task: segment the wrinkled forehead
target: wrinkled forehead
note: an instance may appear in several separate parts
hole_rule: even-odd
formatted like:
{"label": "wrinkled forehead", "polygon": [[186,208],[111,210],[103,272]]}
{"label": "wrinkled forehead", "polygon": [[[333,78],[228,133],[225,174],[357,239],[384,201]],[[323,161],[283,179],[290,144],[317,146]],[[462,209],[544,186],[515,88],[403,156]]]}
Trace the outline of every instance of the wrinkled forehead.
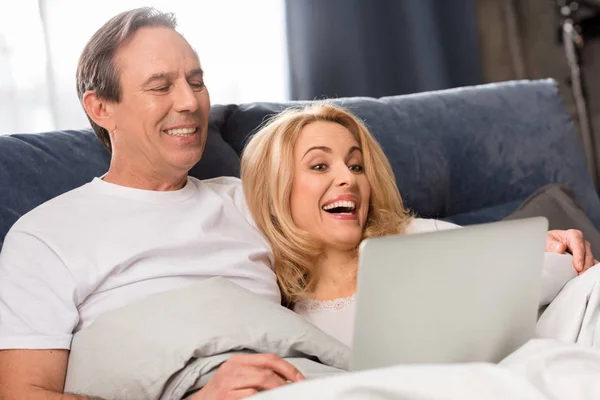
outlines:
{"label": "wrinkled forehead", "polygon": [[182,35],[172,29],[164,27],[145,27],[139,29],[119,47],[115,55],[115,63],[122,76],[137,82],[158,74],[188,73],[201,67],[199,58],[196,52]]}

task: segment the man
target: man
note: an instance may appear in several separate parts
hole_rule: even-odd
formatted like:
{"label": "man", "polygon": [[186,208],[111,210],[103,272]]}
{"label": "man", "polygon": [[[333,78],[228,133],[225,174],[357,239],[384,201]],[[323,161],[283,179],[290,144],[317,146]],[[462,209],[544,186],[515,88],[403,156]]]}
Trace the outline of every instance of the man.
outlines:
{"label": "man", "polygon": [[[80,59],[77,74],[77,89],[84,108],[98,137],[112,153],[109,171],[104,176],[39,206],[19,220],[7,234],[0,258],[0,399],[86,399],[77,395],[62,394],[72,334],[90,325],[99,315],[153,294],[182,287],[215,276],[222,276],[274,302],[280,302],[280,295],[271,264],[271,253],[267,243],[254,227],[245,204],[239,179],[224,178],[201,182],[186,175],[201,157],[206,140],[210,102],[198,56],[183,37],[176,32],[174,17],[144,7],[121,14],[108,22],[88,42]],[[193,399],[241,398],[305,378],[293,366],[275,355],[254,354],[232,356]],[[548,240],[548,246],[564,246],[557,253],[570,249],[576,256],[579,269],[588,268],[593,260],[579,232],[553,232],[559,240]]]}
{"label": "man", "polygon": [[[84,397],[62,395],[72,334],[89,325],[100,314],[158,292],[174,289],[214,276],[224,276],[243,287],[279,303],[280,295],[271,266],[271,254],[268,245],[251,223],[238,179],[226,178],[203,182],[187,177],[188,170],[200,160],[207,136],[210,102],[199,59],[185,39],[175,31],[175,21],[171,16],[148,9],[139,9],[115,17],[96,33],[83,51],[77,73],[78,93],[97,135],[112,152],[110,167],[106,175],[40,206],[17,222],[6,237],[0,260],[0,349],[0,394],[1,399],[80,399]],[[272,355],[235,356],[223,365],[211,381],[194,399],[219,398],[226,394],[240,397],[302,379],[302,375],[290,364]]]}

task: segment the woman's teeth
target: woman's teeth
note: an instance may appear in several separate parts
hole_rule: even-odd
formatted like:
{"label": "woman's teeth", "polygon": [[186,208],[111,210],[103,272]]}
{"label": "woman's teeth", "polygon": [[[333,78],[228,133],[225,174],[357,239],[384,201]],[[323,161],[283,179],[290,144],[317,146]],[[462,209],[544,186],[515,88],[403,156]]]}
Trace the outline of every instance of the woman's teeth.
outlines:
{"label": "woman's teeth", "polygon": [[182,128],[166,130],[166,134],[173,136],[189,136],[195,133],[196,131],[196,127],[191,127],[193,128]]}
{"label": "woman's teeth", "polygon": [[323,206],[322,209],[329,212],[334,211],[338,211],[339,213],[348,214],[352,213],[355,209],[357,204],[353,201],[337,201]]}

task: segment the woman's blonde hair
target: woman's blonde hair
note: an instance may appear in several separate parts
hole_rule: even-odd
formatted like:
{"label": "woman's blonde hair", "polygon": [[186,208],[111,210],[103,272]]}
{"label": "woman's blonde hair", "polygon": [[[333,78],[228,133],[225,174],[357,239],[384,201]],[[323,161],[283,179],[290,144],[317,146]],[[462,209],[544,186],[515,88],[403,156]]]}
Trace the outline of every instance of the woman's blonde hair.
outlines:
{"label": "woman's blonde hair", "polygon": [[292,304],[305,297],[314,288],[315,282],[314,266],[323,249],[323,244],[308,232],[299,229],[292,220],[290,197],[294,172],[294,146],[303,128],[312,122],[323,121],[338,123],[350,131],[358,142],[363,154],[364,172],[371,186],[370,203],[363,238],[401,233],[410,217],[402,202],[391,166],[381,147],[360,120],[342,107],[329,103],[321,102],[298,108],[290,108],[270,119],[250,140],[243,152],[241,162],[241,176],[245,197],[254,221],[270,243],[274,254],[274,269],[286,304]]}

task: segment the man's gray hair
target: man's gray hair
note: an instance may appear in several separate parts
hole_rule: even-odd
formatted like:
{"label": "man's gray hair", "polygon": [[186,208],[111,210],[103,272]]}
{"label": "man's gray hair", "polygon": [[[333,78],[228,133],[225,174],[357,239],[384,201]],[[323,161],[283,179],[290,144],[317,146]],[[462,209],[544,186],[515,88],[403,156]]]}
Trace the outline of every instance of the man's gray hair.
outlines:
{"label": "man's gray hair", "polygon": [[[114,56],[120,45],[133,35],[138,29],[146,27],[165,27],[175,30],[177,23],[174,14],[161,12],[153,8],[143,7],[124,12],[114,17],[102,26],[91,38],[86,45],[79,59],[76,76],[77,91],[79,99],[83,102],[83,96],[86,91],[95,91],[97,97],[101,99],[116,102],[121,100],[120,72],[114,61]],[[108,131],[94,122],[88,115],[91,124],[97,136],[110,153],[112,148]]]}

